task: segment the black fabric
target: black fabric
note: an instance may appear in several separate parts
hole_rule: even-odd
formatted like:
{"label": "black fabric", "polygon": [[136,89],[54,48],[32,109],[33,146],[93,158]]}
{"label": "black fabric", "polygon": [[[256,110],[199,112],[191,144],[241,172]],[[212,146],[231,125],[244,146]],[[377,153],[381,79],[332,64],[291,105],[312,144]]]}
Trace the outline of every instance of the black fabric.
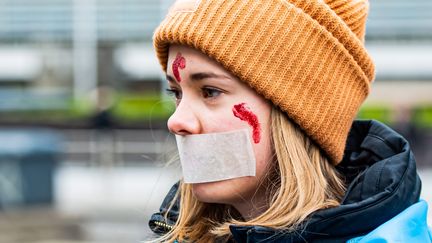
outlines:
{"label": "black fabric", "polygon": [[[378,121],[354,121],[348,137],[343,160],[338,166],[338,170],[345,175],[349,185],[345,196],[339,207],[317,211],[308,218],[304,225],[294,232],[287,232],[259,226],[244,227],[232,225],[230,229],[236,242],[345,242],[349,239],[366,234],[395,216],[414,203],[418,202],[421,189],[421,182],[417,173],[415,160],[408,143],[404,138],[388,127]],[[176,211],[170,212],[171,220],[175,222],[178,212],[178,207]],[[169,193],[164,203],[172,201]]]}
{"label": "black fabric", "polygon": [[[164,234],[168,232],[168,229],[156,225],[156,222],[163,222],[170,225],[174,225],[178,218],[179,210],[179,200],[176,200],[170,210],[169,208],[170,206],[172,201],[175,196],[179,186],[179,182],[175,183],[177,184],[174,184],[168,193],[161,205],[159,209],[159,212],[152,215],[149,222],[149,226],[152,231],[159,235],[160,235]],[[165,214],[167,214],[167,219],[165,219]]]}

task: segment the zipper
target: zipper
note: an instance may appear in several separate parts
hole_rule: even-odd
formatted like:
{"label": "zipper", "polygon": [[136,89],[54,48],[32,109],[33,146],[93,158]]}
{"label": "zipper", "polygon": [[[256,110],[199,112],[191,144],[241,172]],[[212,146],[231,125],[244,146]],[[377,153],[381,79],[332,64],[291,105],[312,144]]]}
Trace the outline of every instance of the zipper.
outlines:
{"label": "zipper", "polygon": [[154,221],[154,223],[155,225],[164,229],[166,230],[164,231],[169,231],[173,229],[173,226],[161,221]]}

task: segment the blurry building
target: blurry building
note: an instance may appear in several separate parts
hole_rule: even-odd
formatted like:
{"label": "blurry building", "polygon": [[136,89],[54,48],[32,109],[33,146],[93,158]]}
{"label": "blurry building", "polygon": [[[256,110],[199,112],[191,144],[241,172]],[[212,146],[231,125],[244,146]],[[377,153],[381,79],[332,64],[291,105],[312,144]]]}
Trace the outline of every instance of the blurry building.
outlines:
{"label": "blurry building", "polygon": [[414,0],[410,1],[396,0],[380,0],[378,1],[370,1],[370,13],[367,25],[367,46],[376,64],[376,83],[374,84],[377,91],[372,93],[371,100],[375,101],[390,102],[400,105],[414,105],[421,102],[432,102],[432,63],[432,1],[426,0]]}
{"label": "blurry building", "polygon": [[[0,112],[9,109],[39,108],[40,99],[48,100],[45,105],[66,105],[64,100],[84,97],[99,86],[110,86],[117,90],[126,90],[153,92],[160,92],[160,69],[152,51],[151,42],[152,34],[168,4],[160,0],[0,0],[0,97],[16,97],[7,104],[0,104]],[[34,98],[36,102],[24,102],[24,98]]]}

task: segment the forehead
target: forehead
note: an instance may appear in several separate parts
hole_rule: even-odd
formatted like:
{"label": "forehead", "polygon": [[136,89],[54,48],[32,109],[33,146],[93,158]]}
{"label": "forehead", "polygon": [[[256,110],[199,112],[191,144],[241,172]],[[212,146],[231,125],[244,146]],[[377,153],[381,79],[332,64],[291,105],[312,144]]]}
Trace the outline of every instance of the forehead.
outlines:
{"label": "forehead", "polygon": [[[189,69],[195,66],[199,66],[201,68],[210,68],[221,71],[228,72],[225,68],[222,67],[219,63],[197,50],[187,46],[181,45],[171,45],[169,49],[168,66],[170,67],[174,62],[179,53],[186,59],[187,67]],[[167,71],[169,71],[169,67]]]}
{"label": "forehead", "polygon": [[[169,49],[168,64],[167,73],[167,77],[173,77],[177,75],[181,75],[181,79],[192,80],[192,79],[199,80],[203,80],[209,78],[218,79],[220,82],[225,81],[233,80],[237,83],[241,83],[243,85],[247,85],[241,82],[239,78],[226,69],[219,63],[215,60],[209,57],[203,53],[191,47],[186,46],[182,45],[171,45]],[[179,69],[179,57],[184,64],[184,68]]]}

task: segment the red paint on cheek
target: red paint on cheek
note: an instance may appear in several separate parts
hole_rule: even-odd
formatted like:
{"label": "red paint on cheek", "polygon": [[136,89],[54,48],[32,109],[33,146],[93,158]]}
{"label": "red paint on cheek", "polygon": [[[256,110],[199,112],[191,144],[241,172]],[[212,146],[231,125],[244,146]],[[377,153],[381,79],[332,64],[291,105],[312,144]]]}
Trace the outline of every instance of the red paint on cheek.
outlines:
{"label": "red paint on cheek", "polygon": [[179,52],[176,57],[172,65],[172,70],[174,75],[178,82],[181,82],[181,77],[179,71],[179,69],[184,69],[186,66],[186,61],[184,57],[182,56],[180,52]]}
{"label": "red paint on cheek", "polygon": [[260,132],[261,134],[260,124],[256,115],[245,106],[247,104],[243,103],[241,103],[234,106],[232,110],[234,115],[235,116],[243,121],[246,121],[253,129],[253,139],[255,143],[259,143],[260,139]]}

